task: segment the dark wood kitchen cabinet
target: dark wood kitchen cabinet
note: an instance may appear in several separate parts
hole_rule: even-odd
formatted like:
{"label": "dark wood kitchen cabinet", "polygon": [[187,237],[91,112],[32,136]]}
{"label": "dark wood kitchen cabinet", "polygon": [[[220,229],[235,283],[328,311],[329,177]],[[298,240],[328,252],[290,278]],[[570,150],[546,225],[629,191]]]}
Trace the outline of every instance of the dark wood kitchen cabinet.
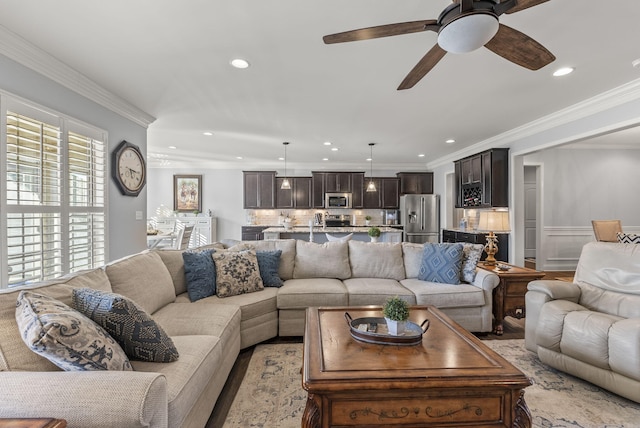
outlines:
{"label": "dark wood kitchen cabinet", "polygon": [[275,208],[275,193],[276,171],[243,171],[244,204],[243,205],[244,209],[271,209]]}
{"label": "dark wood kitchen cabinet", "polygon": [[[374,177],[373,179],[369,178],[365,178],[364,183],[364,192],[363,197],[365,209],[397,209],[399,206],[399,188],[400,186],[398,178],[380,177]],[[377,190],[374,192],[367,192],[366,188],[371,179],[374,183]]]}
{"label": "dark wood kitchen cabinet", "polygon": [[409,194],[433,194],[433,172],[400,172],[396,174],[400,181],[400,195]]}
{"label": "dark wood kitchen cabinet", "polygon": [[[477,244],[486,244],[486,237],[487,233],[474,231],[461,231],[444,229],[442,232],[442,243],[453,243],[457,242]],[[496,260],[506,262],[508,262],[509,246],[508,244],[509,240],[509,234],[505,233],[496,233],[497,239],[498,251],[495,255]],[[485,260],[487,256],[486,251],[484,251],[481,260]]]}
{"label": "dark wood kitchen cabinet", "polygon": [[285,177],[278,177],[276,180],[276,208],[308,209],[312,207],[312,202],[311,198],[312,194],[312,177],[288,177],[292,189],[281,189],[281,185]]}
{"label": "dark wood kitchen cabinet", "polygon": [[456,186],[456,208],[477,208],[508,207],[508,148],[495,148],[459,160],[454,163]]}
{"label": "dark wood kitchen cabinet", "polygon": [[312,172],[312,208],[324,208],[324,203],[325,193],[352,193],[352,202],[353,208],[363,208],[363,200],[364,172]]}
{"label": "dark wood kitchen cabinet", "polygon": [[264,238],[263,230],[269,227],[261,226],[242,226],[241,231],[241,236],[243,241],[250,241],[263,240]]}

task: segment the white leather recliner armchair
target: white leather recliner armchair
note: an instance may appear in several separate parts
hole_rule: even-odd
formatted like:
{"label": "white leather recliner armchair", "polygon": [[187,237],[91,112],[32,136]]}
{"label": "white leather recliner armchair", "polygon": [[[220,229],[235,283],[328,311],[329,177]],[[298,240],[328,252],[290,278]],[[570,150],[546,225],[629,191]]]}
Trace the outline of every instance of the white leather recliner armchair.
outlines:
{"label": "white leather recliner armchair", "polygon": [[541,361],[555,368],[581,378],[636,402],[640,402],[640,245],[603,242],[590,242],[583,247],[573,283],[549,280],[530,281],[526,295],[525,343],[526,348],[537,353]]}

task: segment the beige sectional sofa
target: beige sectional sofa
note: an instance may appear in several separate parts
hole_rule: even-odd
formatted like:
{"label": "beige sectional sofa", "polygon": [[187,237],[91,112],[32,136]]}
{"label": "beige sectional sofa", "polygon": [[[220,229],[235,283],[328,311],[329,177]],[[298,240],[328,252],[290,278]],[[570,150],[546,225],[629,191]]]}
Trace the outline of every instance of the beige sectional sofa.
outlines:
{"label": "beige sectional sofa", "polygon": [[[397,295],[413,304],[437,306],[467,329],[476,332],[490,332],[492,325],[492,290],[500,281],[495,274],[478,268],[473,284],[444,285],[417,280],[423,246],[416,244],[374,244],[358,242],[333,242],[320,245],[295,240],[245,241],[243,246],[259,250],[282,250],[278,272],[285,284],[280,288],[266,287],[260,291],[223,298],[214,295],[191,303],[188,296],[182,252],[172,250],[143,252],[110,263],[105,267],[30,286],[0,291],[0,418],[33,417],[54,417],[66,419],[71,427],[202,427],[208,419],[240,350],[277,336],[297,336],[303,334],[305,309],[310,306],[382,305],[388,297]],[[132,361],[133,372],[98,371],[65,372],[32,351],[22,341],[15,317],[16,300],[21,290],[26,289],[53,297],[69,305],[73,289],[87,287],[123,295],[134,301],[159,324],[173,341],[179,353],[179,360],[168,363]]]}
{"label": "beige sectional sofa", "polygon": [[603,242],[590,242],[583,247],[573,282],[542,280],[530,282],[525,298],[527,311],[525,327],[525,344],[528,349],[537,353],[541,361],[555,368],[579,377],[632,400],[640,403],[640,245]]}

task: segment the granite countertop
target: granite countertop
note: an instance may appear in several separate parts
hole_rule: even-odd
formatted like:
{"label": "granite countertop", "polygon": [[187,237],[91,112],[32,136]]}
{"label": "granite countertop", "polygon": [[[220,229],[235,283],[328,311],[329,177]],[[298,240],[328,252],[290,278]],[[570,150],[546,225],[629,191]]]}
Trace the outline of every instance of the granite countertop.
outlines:
{"label": "granite countertop", "polygon": [[[486,234],[490,232],[491,231],[485,230],[467,228],[465,229],[457,228],[445,228],[444,230],[459,232],[474,234]],[[495,234],[507,234],[510,232],[498,232]]]}
{"label": "granite countertop", "polygon": [[[371,226],[362,226],[340,227],[328,227],[324,228],[320,226],[313,226],[313,233],[367,233]],[[308,226],[297,226],[287,230],[282,225],[277,227],[270,227],[264,230],[263,233],[309,233],[310,230]],[[401,229],[394,228],[383,226],[375,226],[379,228],[382,233],[402,233]]]}

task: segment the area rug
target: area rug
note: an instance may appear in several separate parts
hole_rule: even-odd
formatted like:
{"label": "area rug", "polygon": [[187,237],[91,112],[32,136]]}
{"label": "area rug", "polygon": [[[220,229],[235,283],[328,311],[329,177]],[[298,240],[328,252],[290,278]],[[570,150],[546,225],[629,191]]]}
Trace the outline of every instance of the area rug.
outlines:
{"label": "area rug", "polygon": [[[532,379],[533,385],[525,389],[525,399],[532,415],[533,427],[548,428],[628,428],[640,426],[640,405],[574,377],[551,368],[539,361],[537,356],[524,348],[524,340],[487,340],[483,342],[510,361]],[[227,416],[224,428],[260,427],[265,428],[299,428],[306,401],[306,394],[301,385],[302,343],[288,344],[272,344],[260,345],[255,348],[245,376]]]}

